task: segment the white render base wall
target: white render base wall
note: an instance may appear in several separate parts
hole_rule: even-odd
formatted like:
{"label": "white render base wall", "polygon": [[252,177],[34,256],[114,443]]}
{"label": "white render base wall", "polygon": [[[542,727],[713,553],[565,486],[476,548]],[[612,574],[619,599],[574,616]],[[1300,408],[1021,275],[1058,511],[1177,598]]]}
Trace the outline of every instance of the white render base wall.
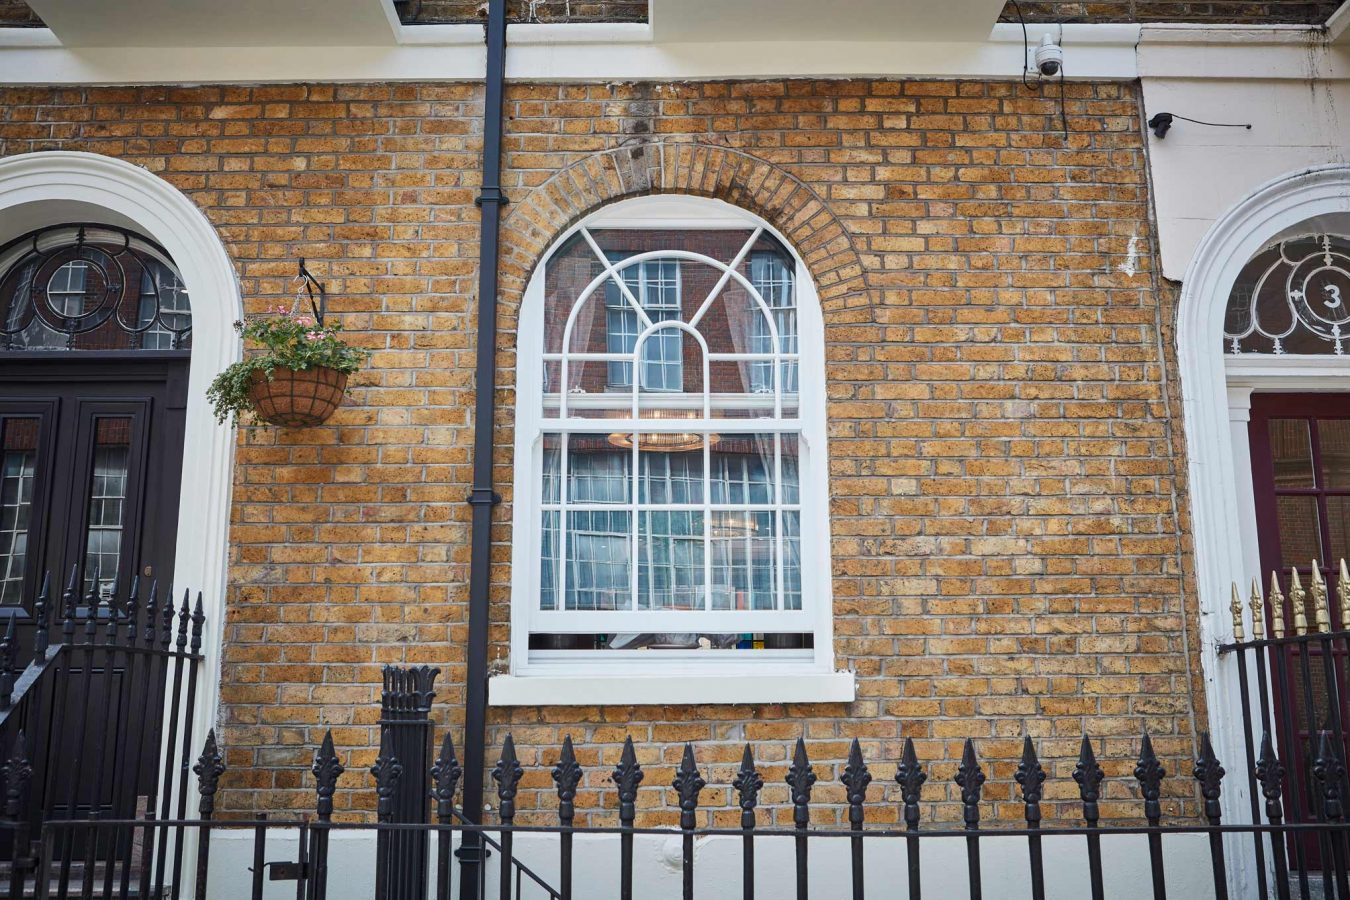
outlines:
{"label": "white render base wall", "polygon": [[[335,832],[329,845],[329,900],[366,900],[374,896],[375,842],[371,832]],[[635,839],[634,868],[635,896],[647,900],[681,897],[680,837],[641,835]],[[1031,896],[1025,838],[987,837],[981,840],[983,895],[986,900],[1018,900]],[[702,900],[721,900],[741,897],[741,840],[737,837],[716,836],[698,840],[695,853],[695,893]],[[611,835],[578,835],[574,847],[574,895],[581,900],[610,900],[618,897],[618,839]],[[1168,895],[1186,900],[1208,900],[1213,897],[1207,839],[1202,835],[1168,835],[1164,840]],[[1146,839],[1139,835],[1103,837],[1103,862],[1107,898],[1131,900],[1151,895]],[[233,900],[250,897],[252,833],[247,829],[212,834],[209,900]],[[923,838],[923,897],[944,900],[969,896],[964,838]],[[1079,900],[1090,895],[1084,837],[1044,838],[1047,898]],[[811,897],[826,900],[848,896],[850,888],[849,843],[846,838],[813,838],[810,843]],[[904,839],[867,839],[867,896],[891,898],[908,896]],[[795,874],[792,838],[759,838],[756,842],[757,896],[772,899],[794,896]],[[522,834],[516,837],[517,857],[546,880],[556,884],[557,850],[554,836]],[[266,860],[295,860],[297,831],[269,833]],[[265,900],[294,897],[295,882],[267,882]],[[499,858],[495,853],[489,862],[488,897],[498,897]],[[545,892],[527,883],[521,898],[545,898]]]}

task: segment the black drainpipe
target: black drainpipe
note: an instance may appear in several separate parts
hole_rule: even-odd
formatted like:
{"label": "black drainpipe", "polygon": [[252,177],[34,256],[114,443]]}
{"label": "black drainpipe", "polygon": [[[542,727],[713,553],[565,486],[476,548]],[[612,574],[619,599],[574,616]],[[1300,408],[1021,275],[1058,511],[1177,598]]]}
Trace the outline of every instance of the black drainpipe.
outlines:
{"label": "black drainpipe", "polygon": [[[506,38],[506,0],[489,0],[486,34],[486,60],[483,126],[482,188],[476,202],[481,209],[474,426],[471,551],[464,740],[463,815],[472,822],[482,821],[486,730],[491,530],[493,508],[501,501],[493,485],[493,459],[496,375],[496,324],[498,285],[500,210],[506,202],[500,186]],[[478,888],[483,856],[478,834],[465,831],[459,855],[462,867],[460,900],[479,900]]]}

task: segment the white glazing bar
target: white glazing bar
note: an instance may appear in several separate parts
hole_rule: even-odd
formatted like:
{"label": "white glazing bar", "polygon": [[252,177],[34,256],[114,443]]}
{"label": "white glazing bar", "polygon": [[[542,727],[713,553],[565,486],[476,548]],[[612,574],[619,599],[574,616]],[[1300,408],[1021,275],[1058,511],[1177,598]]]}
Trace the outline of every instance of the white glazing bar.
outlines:
{"label": "white glazing bar", "polygon": [[763,232],[763,226],[755,228],[749,239],[737,254],[707,296],[689,322],[690,326],[697,327],[703,316],[731,278],[734,271],[738,269],[753,246]]}
{"label": "white glazing bar", "polygon": [[816,623],[801,610],[705,610],[696,608],[681,610],[573,610],[561,612],[541,611],[533,624],[533,633],[602,633],[667,632],[671,631],[717,633],[764,632],[775,633],[812,632]]}
{"label": "white glazing bar", "polygon": [[557,610],[567,610],[566,580],[569,524],[568,520],[569,468],[569,454],[570,434],[561,434],[559,440],[560,447],[559,464],[559,507],[558,530],[558,556],[556,577],[557,583],[557,598],[554,605]]}
{"label": "white glazing bar", "polygon": [[[601,249],[589,231],[583,228],[580,232],[601,263],[608,270],[612,269],[610,276],[628,303],[634,308],[646,328],[652,323],[643,306],[631,291],[621,273],[622,269],[628,266],[630,260],[611,261]],[[640,263],[632,263],[638,266],[640,286],[645,279],[645,267]],[[564,350],[569,349],[564,345]]]}
{"label": "white glazing bar", "polygon": [[[757,512],[771,512],[778,507],[771,503],[734,503],[725,502],[705,504],[711,512],[728,512],[733,513],[746,510]],[[687,512],[696,511],[704,504],[654,503],[641,503],[641,507],[644,511],[665,512]],[[594,512],[613,511],[622,508],[622,505],[572,501],[567,505],[570,512]],[[801,511],[800,504],[783,503],[780,507],[786,511]],[[543,508],[550,511],[557,511],[557,505],[545,504]]]}
{"label": "white glazing bar", "polygon": [[785,609],[783,536],[782,469],[782,446],[783,434],[777,431],[774,435],[774,508],[775,530],[775,596],[774,609]]}

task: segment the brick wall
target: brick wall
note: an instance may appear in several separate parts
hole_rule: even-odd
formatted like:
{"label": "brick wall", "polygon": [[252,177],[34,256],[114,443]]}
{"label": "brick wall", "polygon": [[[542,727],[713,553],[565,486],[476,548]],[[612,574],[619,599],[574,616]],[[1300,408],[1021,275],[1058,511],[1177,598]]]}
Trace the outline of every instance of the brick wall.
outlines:
{"label": "brick wall", "polygon": [[[896,760],[906,735],[934,765],[926,795],[943,817],[957,814],[950,783],[962,737],[979,737],[992,768],[987,797],[1006,801],[1022,733],[1036,735],[1061,797],[1083,727],[1105,741],[1110,801],[1124,800],[1134,737],[1146,727],[1178,773],[1202,707],[1188,674],[1185,525],[1177,506],[1183,464],[1168,331],[1175,294],[1155,277],[1137,94],[1130,84],[1068,84],[1069,142],[1058,133],[1058,102],[1011,83],[855,81],[511,86],[508,93],[500,413],[497,423],[497,477],[508,502],[496,511],[492,659],[505,662],[508,632],[514,309],[539,252],[572,220],[609,198],[653,190],[717,195],[767,217],[799,248],[817,280],[827,326],[837,661],[858,671],[859,700],[849,705],[494,709],[492,740],[512,730],[526,766],[551,765],[561,736],[572,733],[584,764],[613,764],[625,733],[644,743],[646,821],[674,821],[668,786],[681,741],[692,740],[714,783],[727,784],[744,740],[758,741],[771,804],[787,800],[782,778],[791,741],[804,732],[821,776],[820,799],[842,803],[837,777],[850,737],[862,738],[868,758]],[[215,222],[237,265],[247,306],[256,310],[289,296],[296,255],[328,283],[332,310],[374,357],[331,426],[308,430],[241,430],[234,497],[222,718],[229,770],[221,802],[230,811],[310,808],[312,786],[305,766],[325,727],[349,750],[347,785],[368,787],[381,663],[440,664],[439,716],[454,727],[463,695],[471,391],[480,93],[473,85],[179,87],[0,91],[0,153],[64,147],[110,154],[144,165],[187,192]],[[613,787],[590,775],[577,804],[594,821],[613,820]],[[537,768],[526,779],[519,806],[528,811],[550,782]],[[370,791],[340,794],[343,816],[369,811]],[[1173,812],[1192,793],[1176,779]],[[997,815],[1020,816],[1020,807],[999,802]],[[877,764],[878,792],[891,775]]]}
{"label": "brick wall", "polygon": [[[1323,24],[1340,5],[1340,0],[1063,0],[1062,0],[1020,0],[1021,11],[1027,22],[1172,22],[1258,24]],[[1015,4],[1009,0],[1000,17],[1001,21],[1018,22]]]}

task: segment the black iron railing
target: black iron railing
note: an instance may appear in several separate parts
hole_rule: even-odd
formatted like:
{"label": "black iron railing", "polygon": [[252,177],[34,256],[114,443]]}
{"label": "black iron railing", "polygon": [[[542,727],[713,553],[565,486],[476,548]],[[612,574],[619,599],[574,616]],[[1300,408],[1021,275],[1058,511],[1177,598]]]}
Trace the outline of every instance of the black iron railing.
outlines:
{"label": "black iron railing", "polygon": [[[178,610],[167,595],[161,603],[157,585],[132,578],[124,595],[101,594],[99,574],[93,571],[83,597],[74,570],[56,610],[52,608],[48,578],[33,605],[31,663],[19,671],[15,619],[11,617],[0,650],[0,744],[6,751],[0,775],[7,828],[0,835],[0,884],[8,884],[8,897],[20,897],[41,864],[40,842],[51,821],[124,822],[139,818],[182,821],[188,814],[189,754],[205,617],[199,595],[194,608],[186,591]],[[135,840],[129,827],[112,824],[82,832],[65,829],[60,836],[54,885],[65,891],[74,883],[85,896],[146,895],[152,865],[159,882],[175,885],[182,881],[186,825],[156,832],[157,845]]]}
{"label": "black iron railing", "polygon": [[[741,814],[740,828],[696,826],[701,796],[707,784],[689,745],[671,782],[679,803],[679,827],[650,828],[637,825],[637,796],[646,775],[630,738],[609,778],[617,792],[618,826],[578,826],[575,819],[575,792],[584,774],[567,740],[551,772],[557,793],[556,825],[517,825],[515,799],[526,773],[508,736],[494,770],[499,822],[489,825],[465,821],[452,806],[461,771],[448,737],[429,771],[437,806],[437,823],[394,823],[391,801],[402,770],[387,739],[373,770],[379,802],[377,823],[334,822],[332,799],[343,771],[330,733],[314,757],[316,819],[227,821],[214,819],[214,797],[224,765],[212,734],[196,764],[201,813],[197,819],[58,820],[42,823],[37,877],[25,888],[37,896],[67,898],[80,892],[61,876],[78,841],[130,832],[160,854],[171,831],[178,846],[184,833],[198,837],[193,886],[163,880],[163,865],[141,868],[155,873],[135,896],[263,897],[265,878],[294,880],[297,899],[370,896],[382,899],[404,896],[410,881],[439,900],[461,885],[450,857],[454,845],[489,846],[499,857],[495,865],[466,867],[476,875],[476,896],[571,898],[616,892],[623,899],[653,895],[634,868],[635,839],[644,836],[679,837],[681,895],[689,900],[697,896],[695,845],[701,838],[739,838],[743,862],[740,886],[723,884],[705,896],[781,897],[902,896],[958,897],[950,871],[924,872],[920,844],[956,839],[965,845],[966,878],[954,880],[960,893],[978,900],[992,878],[1004,892],[1009,878],[1006,853],[993,872],[980,856],[990,838],[1022,841],[1031,900],[1064,894],[1047,893],[1045,846],[1074,846],[1087,858],[1087,896],[1099,900],[1108,894],[1166,898],[1168,875],[1189,874],[1202,859],[1189,858],[1169,869],[1163,850],[1168,841],[1207,838],[1208,881],[1216,898],[1228,898],[1229,867],[1252,861],[1227,857],[1225,836],[1236,835],[1282,843],[1308,836],[1344,851],[1350,830],[1345,821],[1286,822],[1283,813],[1282,767],[1268,741],[1252,773],[1265,799],[1265,817],[1254,824],[1224,822],[1221,807],[1225,772],[1205,735],[1188,776],[1203,800],[1203,819],[1163,824],[1159,799],[1167,775],[1147,736],[1141,738],[1130,784],[1141,799],[1137,822],[1101,822],[1100,799],[1109,782],[1091,741],[1083,739],[1073,777],[1082,822],[1044,828],[1040,807],[1048,779],[1032,740],[1026,737],[1017,776],[1025,826],[987,828],[983,820],[985,772],[972,741],[967,741],[955,778],[963,813],[959,824],[922,822],[920,793],[925,784],[937,791],[909,739],[895,769],[901,808],[887,810],[887,825],[867,827],[868,812],[881,806],[872,774],[856,739],[839,779],[845,790],[849,828],[831,829],[811,825],[812,794],[819,781],[804,742],[798,739],[785,779],[792,807],[792,828],[762,824],[758,798],[765,782],[748,745],[732,784]],[[332,855],[331,836],[354,831],[376,835],[376,843],[396,845],[395,835],[436,837],[436,865],[392,873],[393,857],[382,855],[374,871],[352,868]],[[823,840],[848,842],[846,881],[812,895],[812,852]],[[1118,865],[1126,835],[1145,835],[1148,846],[1136,850],[1152,888],[1133,881],[1112,884],[1102,863],[1105,841]],[[903,844],[907,885],[867,883],[867,858],[875,852],[897,858]],[[213,856],[221,832],[252,837],[252,886],[231,878],[248,863],[242,855],[220,860]],[[755,865],[756,848],[766,842],[787,839],[792,843],[793,869],[767,872]],[[576,835],[608,836],[614,843],[587,843],[588,882],[574,883]],[[299,836],[286,860],[267,860],[279,828]],[[21,741],[10,748],[10,770],[22,776],[24,747]],[[1339,782],[1327,776],[1321,785],[1327,802],[1341,802]],[[606,885],[594,883],[597,853],[611,861]],[[535,837],[529,866],[517,857],[521,836]],[[1325,897],[1347,897],[1343,875],[1337,872]],[[1290,897],[1288,871],[1272,885],[1274,896]],[[335,862],[346,866],[340,887],[328,877]],[[538,856],[540,835],[549,839],[548,858]]]}
{"label": "black iron railing", "polygon": [[[1315,561],[1308,571],[1309,586],[1305,589],[1300,572],[1294,568],[1284,583],[1272,572],[1269,595],[1263,595],[1259,583],[1253,582],[1247,603],[1235,584],[1230,605],[1235,639],[1218,650],[1236,661],[1251,821],[1261,822],[1263,797],[1267,821],[1275,821],[1276,812],[1295,824],[1340,826],[1346,819],[1345,802],[1350,793],[1346,764],[1348,746],[1345,724],[1348,701],[1346,657],[1350,648],[1350,575],[1343,560],[1340,564],[1334,626],[1328,585]],[[1286,892],[1292,874],[1299,897],[1350,897],[1350,849],[1329,829],[1310,829],[1279,839],[1254,832],[1251,838],[1258,892],[1266,897],[1270,886]],[[1272,810],[1269,789],[1278,788],[1287,806]],[[1251,640],[1247,639],[1245,610],[1250,612]],[[1319,892],[1311,882],[1321,881]]]}

